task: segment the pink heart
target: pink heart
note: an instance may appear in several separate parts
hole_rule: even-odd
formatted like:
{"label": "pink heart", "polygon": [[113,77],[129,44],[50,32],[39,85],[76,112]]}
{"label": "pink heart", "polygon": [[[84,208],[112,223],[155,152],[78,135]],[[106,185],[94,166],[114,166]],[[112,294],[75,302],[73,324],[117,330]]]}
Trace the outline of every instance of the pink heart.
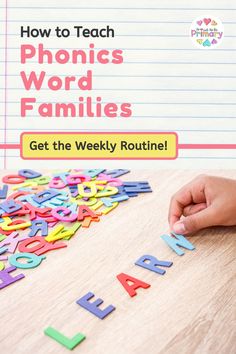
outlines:
{"label": "pink heart", "polygon": [[197,24],[200,26],[201,26],[202,22],[201,20],[196,22],[198,23]]}
{"label": "pink heart", "polygon": [[214,38],[211,43],[214,44],[218,43],[217,42]]}
{"label": "pink heart", "polygon": [[204,18],[203,21],[207,26],[211,21],[211,19],[209,17],[208,19]]}

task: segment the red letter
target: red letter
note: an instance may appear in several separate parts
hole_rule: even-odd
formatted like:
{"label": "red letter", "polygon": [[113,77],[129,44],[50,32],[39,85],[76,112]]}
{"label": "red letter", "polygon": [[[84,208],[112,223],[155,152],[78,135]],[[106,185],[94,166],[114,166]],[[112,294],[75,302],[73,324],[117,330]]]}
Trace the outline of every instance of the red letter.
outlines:
{"label": "red letter", "polygon": [[83,206],[79,206],[78,216],[77,220],[80,221],[84,220],[85,217],[89,216],[93,218],[97,218],[99,216],[93,212],[90,208],[85,205],[81,205]]}
{"label": "red letter", "polygon": [[41,236],[35,236],[27,239],[19,244],[19,248],[18,248],[20,252],[34,253],[39,256],[49,251],[66,247],[68,246],[64,243],[60,242],[56,243],[49,243]]}
{"label": "red letter", "polygon": [[[141,287],[145,289],[150,287],[150,284],[144,282],[136,278],[130,276],[124,273],[119,273],[121,274],[117,275],[117,278],[128,293],[131,297],[135,296],[137,294],[135,290]],[[133,284],[134,285],[129,285],[128,282],[132,282]]]}

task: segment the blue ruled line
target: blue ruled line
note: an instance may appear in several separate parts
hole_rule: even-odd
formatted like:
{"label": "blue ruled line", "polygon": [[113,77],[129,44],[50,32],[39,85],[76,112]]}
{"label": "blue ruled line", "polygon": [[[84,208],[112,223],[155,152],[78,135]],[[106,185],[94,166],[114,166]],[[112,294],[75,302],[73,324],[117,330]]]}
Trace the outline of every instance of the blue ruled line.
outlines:
{"label": "blue ruled line", "polygon": [[[136,116],[132,115],[132,118],[141,119],[147,119],[145,118],[152,119],[192,119],[236,119],[236,115],[235,117],[229,116],[201,116],[169,116]],[[13,115],[9,114],[8,117],[22,117],[18,114],[19,115]],[[30,115],[30,117],[35,118],[39,117],[39,115]],[[107,116],[101,116],[101,118],[107,118]],[[0,118],[3,118],[4,116],[5,115],[0,115]],[[57,118],[59,117],[54,117]],[[53,116],[52,118],[54,118]],[[74,118],[73,116],[72,118]]]}
{"label": "blue ruled line", "polygon": [[[172,38],[177,37],[181,37],[190,38],[189,35],[172,35],[154,34],[116,34],[116,37],[168,37]],[[21,38],[19,33],[8,33],[8,36],[17,36]],[[235,38],[236,36],[236,35],[225,35],[224,38]],[[50,34],[50,37],[57,37],[56,34]],[[76,34],[71,34],[70,37],[77,37]],[[0,36],[4,36],[5,34],[0,33]],[[35,39],[34,37],[33,39]]]}
{"label": "blue ruled line", "polygon": [[[223,79],[235,79],[236,77],[236,76],[216,76],[208,75],[204,76],[180,75],[113,75],[115,74],[107,75],[98,75],[94,74],[93,77],[108,77],[127,78],[125,77],[134,78],[194,78],[199,79],[204,78]],[[20,77],[20,75],[18,74],[9,74],[8,77]],[[50,73],[45,75],[47,77],[53,76],[57,76],[57,75],[53,73],[51,75]],[[66,76],[70,76],[72,74],[58,74],[62,77]],[[84,75],[84,73],[77,73],[73,75],[79,76]],[[4,76],[4,74],[0,74],[0,76]]]}
{"label": "blue ruled line", "polygon": [[[8,6],[8,9],[41,9],[68,10],[72,10],[70,9],[77,10],[75,9],[82,10],[130,10],[134,11],[135,10],[160,10],[169,11],[175,10],[180,11],[184,10],[191,11],[196,10],[200,10],[207,11],[205,10],[227,11],[236,10],[236,8],[202,8],[182,7],[177,7],[179,8],[173,7],[82,7],[61,7],[55,6],[57,7],[47,6]],[[3,8],[5,7],[0,7],[1,8],[5,9]]]}
{"label": "blue ruled line", "polygon": [[[134,88],[94,88],[91,90],[96,91],[162,91],[173,92],[171,91],[178,92],[205,92],[236,92],[236,89],[186,89],[164,89],[146,88],[142,89]],[[26,90],[23,88],[18,88],[10,87],[7,89],[12,90]],[[48,88],[41,88],[40,91],[49,91],[51,90]],[[29,89],[31,90],[27,90],[24,92],[29,91],[39,91],[34,88]],[[71,88],[70,91],[77,91],[80,89],[76,88]],[[5,88],[0,88],[0,90],[5,90]],[[64,89],[61,89],[56,91],[61,91],[61,90],[65,91]],[[86,92],[90,92],[88,91],[86,90]]]}
{"label": "blue ruled line", "polygon": [[[77,19],[73,20],[56,20],[56,21],[56,23],[94,23],[117,24],[115,23],[136,24],[140,23],[143,24],[190,24],[193,22],[191,21],[110,21],[105,19],[103,20],[87,20],[79,21]],[[40,20],[30,19],[24,21],[30,24],[31,22],[36,23],[54,23],[55,21],[55,20]],[[9,18],[8,23],[20,23],[25,22],[20,20],[10,20]],[[235,25],[236,23],[236,22],[232,21],[234,22],[224,22],[224,26],[226,24]],[[0,23],[6,21],[4,20],[0,20]]]}
{"label": "blue ruled line", "polygon": [[[236,158],[236,157],[212,157],[194,156],[188,156],[184,157],[177,157],[177,159],[173,161],[177,161],[179,159],[200,159],[204,160],[206,159],[211,160],[209,159],[216,160],[235,160]],[[21,155],[7,155],[8,158],[17,158],[21,159],[20,156]],[[168,163],[170,161],[166,160],[161,160],[162,162],[164,161]],[[5,156],[1,155],[0,158],[2,158]],[[47,161],[52,160],[54,159],[47,159]],[[79,157],[78,160],[80,160]],[[96,158],[93,159],[96,160]],[[157,161],[156,159],[155,162]],[[122,160],[121,161],[122,163]]]}
{"label": "blue ruled line", "polygon": [[[221,103],[217,102],[211,103],[213,102],[209,102],[203,103],[205,102],[181,102],[183,103],[177,102],[129,102],[130,104],[135,105],[179,105],[224,105],[236,105],[236,102]],[[64,101],[60,102],[56,101],[49,101],[51,102],[45,101],[36,101],[35,104],[42,103],[63,103],[68,104],[70,103],[79,104],[79,101],[68,102]],[[8,103],[14,104],[18,104],[21,102],[17,101],[8,101]],[[113,103],[120,104],[125,103],[123,102],[115,102]],[[111,103],[109,102],[103,101],[102,103],[106,104],[107,103]],[[0,103],[4,103],[4,101],[0,101]]]}
{"label": "blue ruled line", "polygon": [[[132,64],[137,65],[144,64],[151,65],[155,64],[174,65],[178,64],[189,65],[223,65],[235,65],[236,63],[236,62],[170,62],[166,61],[154,62],[129,62],[125,61],[121,64]],[[19,60],[8,60],[8,63],[17,63],[22,65]],[[30,61],[31,64],[35,63],[40,64],[36,61]],[[71,62],[70,61],[62,65],[65,65],[73,63]],[[96,64],[101,64],[98,62],[93,63]],[[44,64],[51,65],[53,64],[44,63]],[[87,65],[93,65],[93,64],[87,63]],[[2,63],[4,63],[4,61],[0,61]],[[79,66],[82,63],[78,63]]]}
{"label": "blue ruled line", "polygon": [[[203,54],[202,49],[198,48],[129,48],[119,47],[119,49],[126,51],[192,51],[196,52],[197,51],[201,51]],[[236,48],[232,48],[220,49],[217,48],[213,50],[215,51],[213,52],[230,51],[236,51]],[[62,48],[60,47],[44,47],[45,50],[62,50]],[[8,47],[8,50],[20,50],[20,47]],[[71,48],[67,47],[63,47],[63,50],[76,50],[75,46]],[[87,47],[79,47],[80,50],[88,50],[91,48]],[[97,47],[92,49],[95,51],[98,50],[102,50],[105,48]],[[106,47],[107,50],[114,50],[118,48],[116,47],[112,47],[108,48]],[[0,50],[5,50],[5,47],[0,47]],[[206,50],[205,53],[207,53]]]}

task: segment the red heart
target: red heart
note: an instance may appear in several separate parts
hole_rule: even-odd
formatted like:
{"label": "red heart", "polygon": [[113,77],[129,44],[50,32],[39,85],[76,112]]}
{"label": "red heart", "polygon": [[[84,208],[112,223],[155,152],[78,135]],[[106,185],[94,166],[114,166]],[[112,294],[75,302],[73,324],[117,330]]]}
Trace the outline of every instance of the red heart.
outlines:
{"label": "red heart", "polygon": [[204,18],[203,21],[207,26],[211,21],[211,19],[209,17],[208,19]]}

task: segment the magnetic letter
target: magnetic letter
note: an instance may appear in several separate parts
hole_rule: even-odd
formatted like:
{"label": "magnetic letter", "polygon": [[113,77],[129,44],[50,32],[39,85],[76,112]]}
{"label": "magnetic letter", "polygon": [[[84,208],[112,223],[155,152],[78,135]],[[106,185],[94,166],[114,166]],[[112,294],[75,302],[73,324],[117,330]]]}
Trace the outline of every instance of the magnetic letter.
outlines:
{"label": "magnetic letter", "polygon": [[7,185],[3,185],[2,189],[0,189],[0,199],[6,199],[8,190],[8,186]]}
{"label": "magnetic letter", "polygon": [[161,238],[166,242],[169,247],[173,250],[180,256],[184,255],[185,253],[178,247],[182,247],[189,250],[193,250],[196,248],[182,235],[180,235],[173,233],[174,237],[173,237],[169,235],[162,235]]}
{"label": "magnetic letter", "polygon": [[18,274],[17,276],[13,277],[8,273],[10,273],[15,270],[16,270],[16,267],[12,266],[13,267],[9,267],[1,271],[0,272],[0,281],[1,281],[0,285],[0,289],[1,289],[21,279],[25,277],[23,274]]}
{"label": "magnetic letter", "polygon": [[0,204],[0,207],[6,212],[4,213],[9,213],[9,214],[17,211],[21,209],[22,209],[22,205],[21,205],[14,201],[14,199],[10,199]]}
{"label": "magnetic letter", "polygon": [[49,234],[45,239],[48,242],[52,242],[63,238],[66,237],[74,235],[75,231],[69,228],[66,228],[62,225],[61,225],[56,228],[50,233]]}
{"label": "magnetic letter", "polygon": [[86,337],[82,333],[78,333],[72,338],[71,339],[65,336],[53,328],[51,327],[49,327],[44,330],[44,334],[45,334],[50,337],[57,341],[59,343],[66,347],[67,349],[71,350],[74,348],[83,341]]}
{"label": "magnetic letter", "polygon": [[12,232],[9,236],[7,236],[4,240],[0,242],[0,247],[7,246],[8,248],[8,252],[10,253],[14,253],[16,249],[19,242],[24,240],[29,237],[26,235],[20,235],[16,232]]}
{"label": "magnetic letter", "polygon": [[152,192],[152,191],[148,182],[144,181],[138,182],[127,182],[125,181],[123,185],[124,187],[124,189],[127,194],[132,193]]}
{"label": "magnetic letter", "polygon": [[61,178],[55,177],[50,181],[49,186],[51,188],[61,189],[65,187],[67,184],[64,183]]}
{"label": "magnetic letter", "polygon": [[[23,252],[34,253],[39,256],[40,255],[52,250],[66,247],[68,246],[66,244],[61,242],[53,243],[46,242],[45,238],[44,238],[40,236],[34,236],[20,243],[19,247],[19,251],[23,253]],[[34,246],[32,245],[35,244]]]}
{"label": "magnetic letter", "polygon": [[[9,257],[9,263],[13,266],[18,267],[16,268],[28,269],[37,267],[42,261],[42,260],[46,258],[46,256],[38,256],[32,253],[17,253],[19,254],[14,254]],[[20,258],[25,258],[27,259],[27,263],[24,263],[18,262],[19,257]]]}
{"label": "magnetic letter", "polygon": [[[141,257],[135,262],[135,265],[137,265],[149,270],[155,272],[159,274],[164,275],[166,271],[158,267],[159,266],[168,267],[172,266],[173,262],[165,261],[161,261],[156,258],[156,257],[149,255],[145,255]],[[148,260],[148,264],[147,262]]]}
{"label": "magnetic letter", "polygon": [[78,300],[75,302],[96,316],[101,319],[103,319],[109,314],[116,309],[115,308],[113,305],[110,305],[103,310],[99,309],[99,304],[100,306],[103,302],[103,300],[99,298],[93,302],[89,302],[89,300],[95,296],[91,291]]}
{"label": "magnetic letter", "polygon": [[11,184],[19,184],[25,181],[25,178],[21,176],[17,175],[7,175],[3,177],[2,180],[4,183]]}
{"label": "magnetic letter", "polygon": [[48,225],[46,221],[44,220],[34,220],[32,221],[31,230],[29,234],[29,237],[32,237],[36,235],[38,231],[41,231],[41,235],[43,236],[47,236],[48,234]]}
{"label": "magnetic letter", "polygon": [[112,178],[116,178],[121,176],[130,172],[130,170],[120,169],[116,169],[108,171],[106,170],[104,173],[108,175],[112,176]]}
{"label": "magnetic letter", "polygon": [[41,176],[41,174],[35,171],[28,169],[22,169],[24,170],[19,170],[18,173],[19,175],[28,179],[36,178]]}
{"label": "magnetic letter", "polygon": [[[117,275],[117,278],[128,293],[132,298],[133,296],[137,295],[137,294],[135,290],[139,288],[141,288],[145,289],[150,287],[150,284],[144,282],[136,278],[130,276],[124,273],[119,273],[121,274]],[[130,285],[128,284],[128,282],[132,282],[134,284]]]}
{"label": "magnetic letter", "polygon": [[0,260],[0,261],[4,261],[8,260],[8,256],[4,255],[5,256],[1,256],[3,254],[7,252],[8,250],[8,248],[7,247],[4,247],[0,248]]}
{"label": "magnetic letter", "polygon": [[58,191],[47,189],[49,190],[45,190],[39,193],[33,197],[33,199],[36,203],[40,203],[40,204],[45,202],[51,199],[60,194],[60,192],[56,192]]}
{"label": "magnetic letter", "polygon": [[90,170],[85,170],[82,172],[86,175],[89,175],[91,178],[95,177],[101,173],[104,172],[104,169],[88,169]]}
{"label": "magnetic letter", "polygon": [[76,220],[77,218],[77,214],[73,213],[70,209],[62,206],[55,208],[50,212],[55,219],[66,222],[72,222]]}
{"label": "magnetic letter", "polygon": [[91,216],[93,218],[97,218],[97,214],[96,214],[88,207],[84,205],[80,206],[79,205],[78,217],[78,221],[82,221],[87,216]]}
{"label": "magnetic letter", "polygon": [[[2,230],[7,231],[13,231],[21,229],[24,229],[30,226],[31,226],[31,222],[24,222],[24,220],[17,220],[12,221],[9,217],[7,217],[3,218],[4,222],[1,224],[0,225],[2,229]],[[19,222],[21,221],[21,223]]]}

